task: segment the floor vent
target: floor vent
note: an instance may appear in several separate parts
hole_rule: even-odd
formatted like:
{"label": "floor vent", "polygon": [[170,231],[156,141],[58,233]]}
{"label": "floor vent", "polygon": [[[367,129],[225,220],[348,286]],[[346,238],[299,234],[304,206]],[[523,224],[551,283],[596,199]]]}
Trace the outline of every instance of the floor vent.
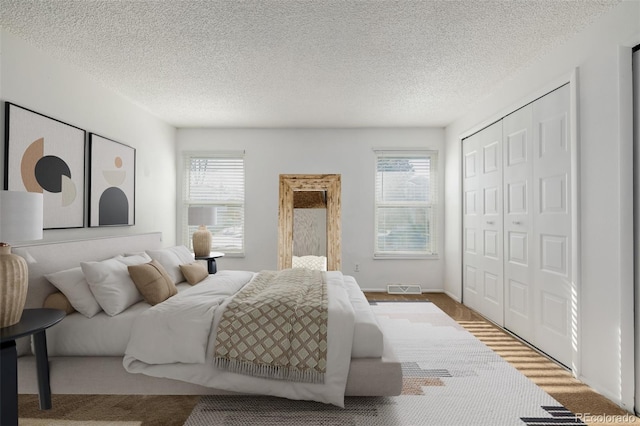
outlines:
{"label": "floor vent", "polygon": [[395,284],[387,285],[387,294],[422,294],[421,285],[411,285]]}

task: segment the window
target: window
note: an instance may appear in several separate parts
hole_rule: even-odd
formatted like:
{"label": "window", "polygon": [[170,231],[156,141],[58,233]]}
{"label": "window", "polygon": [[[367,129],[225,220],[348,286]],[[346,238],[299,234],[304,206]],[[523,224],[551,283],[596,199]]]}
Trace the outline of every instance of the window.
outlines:
{"label": "window", "polygon": [[244,253],[244,153],[216,153],[199,155],[195,154],[185,154],[184,159],[185,182],[182,217],[183,241],[188,241],[189,247],[192,248],[192,234],[198,228],[198,224],[188,224],[189,207],[208,207],[208,223],[205,224],[212,234],[212,251],[218,251],[231,255]]}
{"label": "window", "polygon": [[437,254],[436,228],[437,200],[437,151],[376,151],[375,206],[375,244],[374,257],[380,258],[391,257],[429,257]]}

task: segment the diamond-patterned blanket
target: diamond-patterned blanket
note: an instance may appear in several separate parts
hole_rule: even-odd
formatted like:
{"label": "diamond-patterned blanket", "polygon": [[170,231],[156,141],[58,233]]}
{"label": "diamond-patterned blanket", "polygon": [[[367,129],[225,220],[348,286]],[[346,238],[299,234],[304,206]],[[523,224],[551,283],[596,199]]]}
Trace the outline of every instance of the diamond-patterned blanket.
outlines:
{"label": "diamond-patterned blanket", "polygon": [[268,378],[311,383],[323,383],[326,370],[328,304],[325,272],[297,268],[280,271],[262,271],[233,298],[226,308],[219,323],[215,345],[214,366],[236,373]]}

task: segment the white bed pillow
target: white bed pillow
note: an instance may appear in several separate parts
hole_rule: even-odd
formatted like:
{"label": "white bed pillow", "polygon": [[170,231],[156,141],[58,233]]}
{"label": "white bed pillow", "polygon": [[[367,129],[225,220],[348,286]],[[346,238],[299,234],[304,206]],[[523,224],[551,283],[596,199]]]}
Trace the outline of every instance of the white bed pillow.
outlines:
{"label": "white bed pillow", "polygon": [[138,265],[150,262],[152,259],[144,252],[140,252],[142,253],[115,256],[114,259],[118,260],[128,266]]}
{"label": "white bed pillow", "polygon": [[160,263],[171,278],[175,284],[185,281],[185,278],[180,268],[180,265],[188,264],[193,262],[194,258],[190,251],[183,245],[181,246],[177,246],[156,250],[147,250],[146,253],[154,260]]}
{"label": "white bed pillow", "polygon": [[49,281],[61,292],[65,295],[73,307],[80,313],[88,318],[92,317],[102,310],[102,309],[91,291],[81,267],[77,267],[45,275],[45,278]]}
{"label": "white bed pillow", "polygon": [[138,252],[128,252],[123,254],[124,257],[141,256],[148,260],[146,261],[148,262],[152,260],[149,256],[145,251],[140,251]]}
{"label": "white bed pillow", "polygon": [[141,264],[148,262],[146,256],[138,255],[133,256],[117,256],[113,258],[97,262],[81,262],[81,267],[92,293],[99,304],[105,312],[110,316],[114,316],[120,313],[130,306],[139,301],[142,300],[142,296],[137,289],[128,272],[127,266]]}

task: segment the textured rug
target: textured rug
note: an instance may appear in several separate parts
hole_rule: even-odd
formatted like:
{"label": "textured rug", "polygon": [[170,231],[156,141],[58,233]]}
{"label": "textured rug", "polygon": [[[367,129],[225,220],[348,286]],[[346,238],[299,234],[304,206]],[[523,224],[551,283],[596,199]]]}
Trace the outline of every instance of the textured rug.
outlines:
{"label": "textured rug", "polygon": [[489,426],[516,425],[524,426],[547,425],[580,425],[584,423],[443,312],[432,303],[377,303],[372,306],[390,344],[403,364],[404,384],[402,395],[395,397],[363,398],[346,397],[344,409],[317,403],[256,396],[206,396],[196,405],[185,426],[214,426],[267,425],[290,426],[306,425],[329,426],[347,425],[360,426],[485,425]]}

